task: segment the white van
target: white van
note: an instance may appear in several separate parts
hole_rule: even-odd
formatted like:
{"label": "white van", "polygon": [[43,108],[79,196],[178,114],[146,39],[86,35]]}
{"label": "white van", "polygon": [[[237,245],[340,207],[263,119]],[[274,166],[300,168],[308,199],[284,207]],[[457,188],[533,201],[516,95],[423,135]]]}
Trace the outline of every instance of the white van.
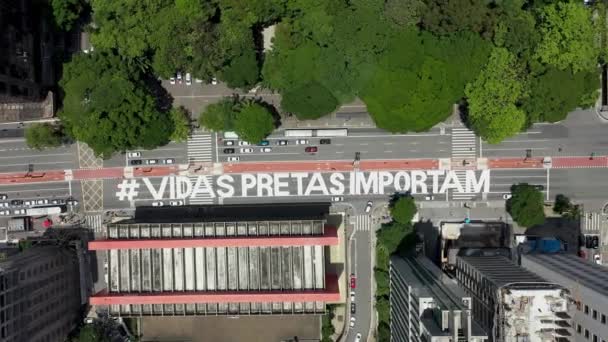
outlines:
{"label": "white van", "polygon": [[228,132],[224,132],[223,135],[225,139],[237,139],[239,138],[237,134],[235,132],[227,131]]}

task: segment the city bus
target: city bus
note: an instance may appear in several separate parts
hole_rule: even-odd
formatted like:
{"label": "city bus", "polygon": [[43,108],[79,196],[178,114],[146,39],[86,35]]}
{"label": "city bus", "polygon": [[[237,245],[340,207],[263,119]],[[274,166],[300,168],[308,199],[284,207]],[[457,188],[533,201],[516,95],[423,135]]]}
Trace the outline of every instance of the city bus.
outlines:
{"label": "city bus", "polygon": [[54,215],[59,214],[63,211],[62,210],[60,206],[53,206],[49,207],[43,207],[27,208],[26,211],[26,215],[31,216],[37,216]]}
{"label": "city bus", "polygon": [[348,136],[348,129],[288,129],[284,131],[284,137],[329,137]]}

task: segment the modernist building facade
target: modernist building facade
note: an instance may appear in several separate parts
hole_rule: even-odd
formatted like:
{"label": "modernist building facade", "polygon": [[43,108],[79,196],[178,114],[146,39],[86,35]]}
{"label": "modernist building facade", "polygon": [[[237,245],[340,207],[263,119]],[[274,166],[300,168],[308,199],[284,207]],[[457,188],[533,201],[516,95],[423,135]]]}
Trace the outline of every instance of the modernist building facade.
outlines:
{"label": "modernist building facade", "polygon": [[393,256],[390,261],[390,291],[391,340],[397,342],[409,341],[413,342],[420,341],[451,342],[465,341],[478,342],[485,341],[488,337],[486,332],[473,320],[471,309],[471,298],[454,280],[449,278],[426,257],[408,258]]}
{"label": "modernist building facade", "polygon": [[493,341],[515,342],[526,341],[573,341],[572,316],[572,308],[569,304],[569,291],[554,282],[548,281],[537,275],[513,263],[507,258],[500,256],[482,256],[478,257],[464,256],[457,256],[456,277],[473,299],[472,309],[477,321],[488,331]]}
{"label": "modernist building facade", "polygon": [[608,342],[608,268],[594,264],[575,255],[561,254],[523,254],[520,259],[522,267],[541,276],[550,281],[562,285],[568,289],[576,307],[573,317],[573,326],[575,330],[575,340],[582,342]]}
{"label": "modernist building facade", "polygon": [[11,256],[0,263],[0,341],[7,342],[46,342],[50,341],[63,342],[78,321],[81,307],[79,263],[76,253],[68,248],[56,246],[48,246],[40,247],[34,246],[20,253]]}
{"label": "modernist building facade", "polygon": [[122,316],[168,315],[238,315],[261,314],[303,314],[325,312],[325,303],[338,302],[340,297],[336,275],[325,271],[325,246],[338,245],[337,229],[321,218],[288,220],[284,219],[224,221],[210,219],[203,222],[161,223],[118,223],[107,226],[106,239],[89,242],[89,249],[106,255],[108,289],[89,298],[91,304],[107,306],[111,315]]}

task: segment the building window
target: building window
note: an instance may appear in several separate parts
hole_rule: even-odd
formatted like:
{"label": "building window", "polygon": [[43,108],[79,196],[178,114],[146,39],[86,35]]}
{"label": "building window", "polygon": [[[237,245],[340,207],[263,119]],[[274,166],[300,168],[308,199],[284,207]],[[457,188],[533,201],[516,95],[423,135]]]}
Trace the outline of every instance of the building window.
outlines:
{"label": "building window", "polygon": [[598,312],[595,310],[593,310],[592,315],[593,319],[596,319],[597,321],[597,316]]}
{"label": "building window", "polygon": [[585,329],[584,335],[586,339],[589,339],[590,334],[588,329]]}
{"label": "building window", "polygon": [[606,324],[606,316],[607,315],[603,314],[601,316],[601,322],[602,324]]}
{"label": "building window", "polygon": [[589,313],[589,307],[590,306],[586,305],[584,307],[584,313],[588,315]]}
{"label": "building window", "polygon": [[593,342],[598,342],[598,338],[597,335],[594,334],[593,337]]}
{"label": "building window", "polygon": [[577,324],[577,333],[580,334],[582,333],[582,326],[579,324]]}

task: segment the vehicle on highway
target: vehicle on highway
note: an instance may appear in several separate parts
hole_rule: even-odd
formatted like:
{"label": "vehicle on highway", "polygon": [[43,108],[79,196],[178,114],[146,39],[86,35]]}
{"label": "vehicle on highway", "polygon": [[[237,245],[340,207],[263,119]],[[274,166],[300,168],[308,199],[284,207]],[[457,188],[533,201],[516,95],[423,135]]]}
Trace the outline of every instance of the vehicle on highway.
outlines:
{"label": "vehicle on highway", "polygon": [[310,146],[305,148],[305,152],[310,153],[316,153],[318,150],[319,149],[315,146]]}
{"label": "vehicle on highway", "polygon": [[161,201],[154,201],[153,203],[152,201],[152,206],[155,207],[160,207],[164,206],[164,203]]}
{"label": "vehicle on highway", "polygon": [[177,79],[177,83],[182,84],[182,76],[181,72],[177,72],[176,79]]}
{"label": "vehicle on highway", "polygon": [[14,206],[19,206],[24,204],[24,201],[22,200],[14,199],[16,200],[12,200],[11,199],[10,204]]}
{"label": "vehicle on highway", "polygon": [[365,213],[369,213],[371,210],[373,205],[373,201],[368,201],[366,206],[365,209]]}
{"label": "vehicle on highway", "polygon": [[158,164],[158,160],[156,159],[147,159],[146,161],[146,165],[147,164],[151,165]]}
{"label": "vehicle on highway", "polygon": [[8,199],[8,195],[4,194],[0,194],[0,200],[4,200]]}
{"label": "vehicle on highway", "polygon": [[128,157],[133,158],[141,157],[141,152],[128,152]]}
{"label": "vehicle on highway", "polygon": [[350,307],[351,314],[353,314],[353,316],[356,312],[356,304],[351,302]]}
{"label": "vehicle on highway", "polygon": [[249,142],[245,141],[239,141],[239,146],[249,146],[250,144]]}
{"label": "vehicle on highway", "polygon": [[2,207],[6,208],[10,207],[10,204],[7,202],[2,202],[1,204],[0,202],[0,207]]}
{"label": "vehicle on highway", "polygon": [[217,85],[218,83],[217,79],[214,77],[211,79],[211,84],[213,85]]}
{"label": "vehicle on highway", "polygon": [[237,162],[241,159],[240,158],[236,156],[231,156],[233,157],[228,157],[227,160],[229,162]]}
{"label": "vehicle on highway", "polygon": [[350,293],[350,298],[351,302],[355,302],[355,293],[356,292],[352,291]]}
{"label": "vehicle on highway", "polygon": [[224,154],[233,154],[235,153],[235,149],[233,148],[225,148],[223,151]]}
{"label": "vehicle on highway", "polygon": [[348,134],[348,129],[342,128],[344,129],[318,129],[314,132],[317,137],[322,137],[341,136],[347,136]]}
{"label": "vehicle on highway", "polygon": [[4,211],[0,211],[0,215],[5,216],[6,216],[10,215],[10,211],[8,210],[2,210]]}
{"label": "vehicle on highway", "polygon": [[227,131],[223,133],[224,140],[225,139],[237,139],[239,138],[237,134],[235,132],[231,131]]}
{"label": "vehicle on highway", "polygon": [[60,200],[56,199],[52,199],[54,200],[51,200],[51,204],[57,205],[60,204]]}
{"label": "vehicle on highway", "polygon": [[320,144],[324,145],[331,144],[331,139],[320,139]]}
{"label": "vehicle on highway", "polygon": [[235,143],[235,141],[231,140],[225,140],[224,142],[224,146],[233,146]]}
{"label": "vehicle on highway", "polygon": [[281,146],[288,145],[288,140],[278,140],[277,143],[279,145],[283,145]]}
{"label": "vehicle on highway", "polygon": [[240,151],[242,153],[253,153],[253,148],[241,148]]}
{"label": "vehicle on highway", "polygon": [[593,236],[591,240],[592,240],[592,244],[591,245],[593,249],[598,249],[599,247],[599,236]]}
{"label": "vehicle on highway", "polygon": [[512,196],[512,194],[510,193],[507,193],[503,194],[503,199],[507,200],[511,198]]}
{"label": "vehicle on highway", "polygon": [[356,319],[354,316],[351,316],[350,323],[350,327],[354,327]]}
{"label": "vehicle on highway", "polygon": [[260,151],[264,153],[267,153],[272,152],[272,148],[270,147],[263,147],[265,148],[261,148]]}
{"label": "vehicle on highway", "polygon": [[191,84],[192,86],[192,78],[190,73],[186,73],[185,76],[186,85],[190,86]]}
{"label": "vehicle on highway", "polygon": [[184,201],[182,200],[174,200],[176,201],[171,201],[168,203],[172,206],[180,206],[184,205]]}
{"label": "vehicle on highway", "polygon": [[362,337],[361,333],[357,333],[355,340],[355,342],[360,342]]}
{"label": "vehicle on highway", "polygon": [[535,188],[540,191],[542,191],[546,188],[542,185],[534,185]]}
{"label": "vehicle on highway", "polygon": [[313,130],[299,129],[289,129],[284,131],[284,136],[287,137],[312,137],[313,135]]}
{"label": "vehicle on highway", "polygon": [[297,139],[296,141],[296,145],[305,145],[309,143],[310,142],[306,139]]}
{"label": "vehicle on highway", "polygon": [[426,197],[425,195],[425,200],[432,200],[436,199],[434,197],[434,195],[427,195]]}
{"label": "vehicle on highway", "polygon": [[351,289],[355,289],[356,287],[356,278],[354,274],[351,274],[350,277],[350,285]]}
{"label": "vehicle on highway", "polygon": [[62,208],[59,206],[51,206],[49,207],[39,207],[23,209],[25,215],[26,212],[28,216],[36,216],[55,215],[59,214],[62,212]]}
{"label": "vehicle on highway", "polygon": [[594,255],[594,261],[595,263],[600,265],[602,264],[601,259],[601,253],[600,255],[599,253]]}
{"label": "vehicle on highway", "polygon": [[24,200],[24,205],[26,206],[30,206],[35,204],[35,201],[33,200],[26,200],[25,202]]}
{"label": "vehicle on highway", "polygon": [[48,199],[38,199],[37,201],[36,199],[36,204],[39,205],[47,204],[49,203]]}
{"label": "vehicle on highway", "polygon": [[268,140],[263,140],[259,142],[258,145],[261,146],[269,146],[270,144]]}
{"label": "vehicle on highway", "polygon": [[331,201],[334,202],[340,202],[344,201],[344,197],[342,196],[335,196],[331,198]]}
{"label": "vehicle on highway", "polygon": [[164,160],[164,163],[167,164],[173,164],[175,163],[175,159],[171,158],[168,158]]}
{"label": "vehicle on highway", "polygon": [[176,83],[176,81],[174,77],[171,77],[169,80],[171,85],[175,85]]}
{"label": "vehicle on highway", "polygon": [[17,209],[13,210],[13,215],[25,215],[26,213],[26,209]]}
{"label": "vehicle on highway", "polygon": [[139,165],[143,164],[143,161],[139,159],[135,159],[137,160],[130,160],[130,164],[133,165]]}
{"label": "vehicle on highway", "polygon": [[77,200],[73,199],[68,199],[66,202],[67,205],[74,206],[78,205],[80,203]]}

